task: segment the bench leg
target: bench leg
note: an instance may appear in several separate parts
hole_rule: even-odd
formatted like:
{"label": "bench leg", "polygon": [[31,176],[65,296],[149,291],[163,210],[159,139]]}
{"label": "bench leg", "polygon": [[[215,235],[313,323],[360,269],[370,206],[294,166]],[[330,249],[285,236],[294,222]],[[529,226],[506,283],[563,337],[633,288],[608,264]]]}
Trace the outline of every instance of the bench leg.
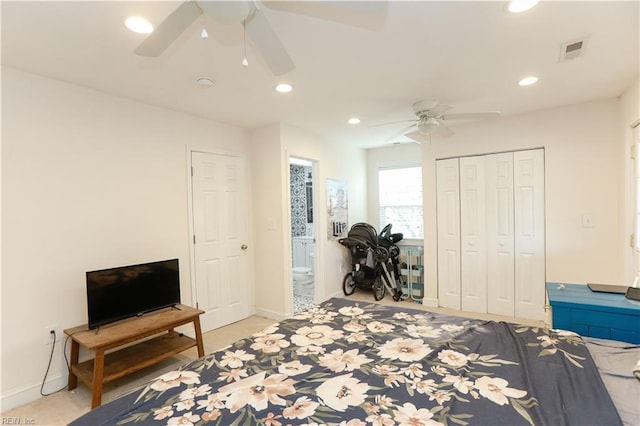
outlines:
{"label": "bench leg", "polygon": [[199,317],[194,318],[194,323],[195,335],[197,344],[198,354],[199,358],[204,356],[204,349],[203,342]]}
{"label": "bench leg", "polygon": [[74,366],[78,364],[79,356],[79,343],[73,339],[71,344],[70,361],[70,367],[68,379],[68,390],[71,391],[77,387],[77,376],[73,372]]}
{"label": "bench leg", "polygon": [[92,409],[97,407],[101,405],[102,389],[103,385],[104,363],[104,350],[96,350],[94,362],[93,380],[92,401]]}

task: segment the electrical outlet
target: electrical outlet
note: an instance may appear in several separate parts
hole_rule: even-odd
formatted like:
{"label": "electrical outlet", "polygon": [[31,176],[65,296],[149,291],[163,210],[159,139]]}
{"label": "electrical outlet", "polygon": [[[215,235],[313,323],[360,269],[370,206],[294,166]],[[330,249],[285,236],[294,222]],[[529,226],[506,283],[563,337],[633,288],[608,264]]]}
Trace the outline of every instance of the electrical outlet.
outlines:
{"label": "electrical outlet", "polygon": [[44,330],[46,336],[44,340],[44,345],[49,345],[53,343],[53,340],[52,331],[55,331],[56,342],[60,341],[62,337],[62,331],[59,326],[60,325],[51,325],[49,326],[45,326]]}

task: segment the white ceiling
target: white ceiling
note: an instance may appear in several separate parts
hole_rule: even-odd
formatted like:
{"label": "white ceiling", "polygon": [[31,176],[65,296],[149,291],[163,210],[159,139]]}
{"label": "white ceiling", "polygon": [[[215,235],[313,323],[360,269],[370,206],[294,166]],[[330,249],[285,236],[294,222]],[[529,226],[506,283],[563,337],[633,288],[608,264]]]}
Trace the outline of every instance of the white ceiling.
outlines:
{"label": "white ceiling", "polygon": [[[158,26],[181,2],[78,1],[2,2],[2,64],[11,67],[148,103],[250,129],[277,122],[284,122],[338,141],[365,147],[378,146],[402,128],[403,124],[370,128],[373,124],[413,118],[412,102],[433,98],[456,107],[450,112],[501,111],[504,116],[620,95],[639,75],[639,1],[566,2],[544,1],[528,12],[516,15],[505,12],[505,2],[453,1],[387,2],[379,13],[359,12],[329,2],[319,6],[301,2],[263,3],[264,12],[296,65],[295,71],[280,77],[273,76],[249,40],[248,49],[249,68],[243,67],[243,26],[220,24],[207,17],[208,40],[199,38],[203,20],[198,20],[158,58],[145,58],[132,53],[145,36],[128,31],[123,23],[126,16],[142,15]],[[564,63],[559,61],[561,43],[588,36],[584,56]],[[273,86],[282,79],[292,83],[296,89],[288,95],[274,93]],[[515,83],[529,73],[540,77],[538,85],[522,88]],[[216,85],[206,88],[196,85],[196,76],[213,76]],[[345,123],[352,116],[359,116],[363,122],[356,127]],[[317,14],[337,18],[340,22],[317,18]]]}

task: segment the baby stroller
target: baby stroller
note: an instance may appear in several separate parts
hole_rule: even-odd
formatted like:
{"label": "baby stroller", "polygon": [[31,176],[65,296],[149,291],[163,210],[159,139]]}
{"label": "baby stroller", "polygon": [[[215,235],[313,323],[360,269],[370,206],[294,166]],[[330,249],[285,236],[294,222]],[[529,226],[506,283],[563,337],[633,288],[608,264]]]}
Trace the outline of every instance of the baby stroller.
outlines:
{"label": "baby stroller", "polygon": [[402,295],[402,286],[398,264],[399,248],[394,244],[403,238],[402,233],[391,234],[391,224],[384,227],[379,236],[374,227],[365,223],[356,223],[351,228],[346,238],[339,239],[339,243],[350,249],[352,267],[352,271],[346,274],[343,280],[343,291],[346,296],[353,294],[356,288],[372,290],[375,300],[381,300],[385,294],[385,285],[393,294],[393,299],[398,302]]}

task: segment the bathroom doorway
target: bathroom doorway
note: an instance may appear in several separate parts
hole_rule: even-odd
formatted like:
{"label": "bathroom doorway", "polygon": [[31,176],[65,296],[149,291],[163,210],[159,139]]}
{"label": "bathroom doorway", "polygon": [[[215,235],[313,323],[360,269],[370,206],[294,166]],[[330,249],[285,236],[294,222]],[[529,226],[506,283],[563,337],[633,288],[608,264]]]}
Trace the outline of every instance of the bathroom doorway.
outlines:
{"label": "bathroom doorway", "polygon": [[315,236],[314,224],[315,220],[314,213],[314,170],[312,161],[295,157],[290,157],[289,165],[290,169],[291,230],[292,242],[292,276],[293,310],[295,314],[315,305]]}

